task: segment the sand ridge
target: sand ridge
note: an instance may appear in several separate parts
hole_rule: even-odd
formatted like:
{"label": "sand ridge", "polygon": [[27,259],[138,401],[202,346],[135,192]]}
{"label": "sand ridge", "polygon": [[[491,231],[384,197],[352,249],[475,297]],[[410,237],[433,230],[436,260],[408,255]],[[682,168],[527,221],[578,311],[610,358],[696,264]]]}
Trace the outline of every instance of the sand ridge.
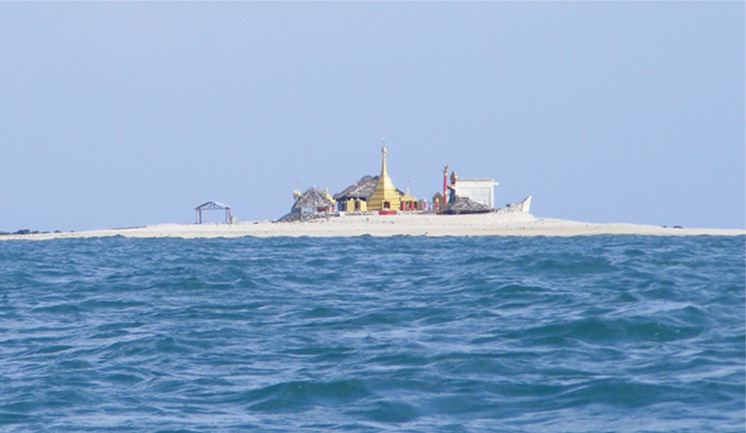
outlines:
{"label": "sand ridge", "polygon": [[186,238],[228,238],[249,236],[260,237],[347,237],[367,235],[378,236],[573,236],[609,234],[630,235],[686,236],[697,235],[736,236],[746,234],[746,230],[740,229],[677,228],[623,223],[591,223],[549,218],[537,218],[530,214],[514,213],[497,213],[462,215],[408,214],[404,213],[393,215],[359,215],[333,216],[302,222],[281,223],[272,221],[242,222],[235,224],[162,224],[135,228],[1,236],[0,240],[23,239],[34,240],[120,236],[136,238],[159,238],[163,237]]}

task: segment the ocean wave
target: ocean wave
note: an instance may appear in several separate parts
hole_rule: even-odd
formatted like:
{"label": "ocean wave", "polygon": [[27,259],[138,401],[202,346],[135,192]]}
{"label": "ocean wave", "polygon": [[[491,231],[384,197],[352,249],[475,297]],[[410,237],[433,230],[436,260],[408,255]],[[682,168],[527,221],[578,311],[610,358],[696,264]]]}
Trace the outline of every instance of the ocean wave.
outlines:
{"label": "ocean wave", "polygon": [[583,431],[743,431],[746,269],[743,237],[679,237],[603,236],[568,238],[364,238],[191,239],[63,239],[46,242],[5,242],[0,245],[0,426],[3,431],[380,431],[546,432]]}

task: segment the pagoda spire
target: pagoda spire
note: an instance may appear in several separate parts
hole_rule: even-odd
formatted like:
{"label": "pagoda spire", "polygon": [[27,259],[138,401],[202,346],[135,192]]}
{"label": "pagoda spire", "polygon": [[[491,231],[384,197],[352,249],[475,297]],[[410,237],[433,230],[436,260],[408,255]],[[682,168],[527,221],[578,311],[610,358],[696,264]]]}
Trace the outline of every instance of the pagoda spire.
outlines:
{"label": "pagoda spire", "polygon": [[383,137],[382,142],[383,143],[381,153],[382,151],[382,162],[381,177],[386,176],[387,176],[387,174],[386,155],[387,151],[385,143],[385,137],[384,139]]}
{"label": "pagoda spire", "polygon": [[386,155],[387,151],[385,143],[385,139],[383,139],[383,145],[381,150],[382,156],[382,160],[381,173],[378,179],[374,190],[368,201],[367,206],[368,210],[397,210],[400,206],[400,196],[387,172]]}

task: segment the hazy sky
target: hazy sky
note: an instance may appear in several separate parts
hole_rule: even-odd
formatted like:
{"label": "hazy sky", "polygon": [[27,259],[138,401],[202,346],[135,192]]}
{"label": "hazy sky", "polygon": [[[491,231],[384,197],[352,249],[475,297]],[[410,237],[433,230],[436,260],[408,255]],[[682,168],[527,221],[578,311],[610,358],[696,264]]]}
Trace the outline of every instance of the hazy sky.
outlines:
{"label": "hazy sky", "polygon": [[293,190],[314,186],[336,192],[364,175],[379,173],[381,138],[386,137],[389,173],[399,188],[428,199],[440,188],[443,164],[450,164],[462,178],[494,177],[500,184],[494,195],[500,205],[533,195],[533,215],[599,222],[626,222],[693,227],[745,227],[745,2],[638,2],[318,3],[190,2],[0,3],[0,15],[0,229],[76,230],[194,221],[194,206],[213,200],[230,204],[240,220],[276,219],[291,209]]}

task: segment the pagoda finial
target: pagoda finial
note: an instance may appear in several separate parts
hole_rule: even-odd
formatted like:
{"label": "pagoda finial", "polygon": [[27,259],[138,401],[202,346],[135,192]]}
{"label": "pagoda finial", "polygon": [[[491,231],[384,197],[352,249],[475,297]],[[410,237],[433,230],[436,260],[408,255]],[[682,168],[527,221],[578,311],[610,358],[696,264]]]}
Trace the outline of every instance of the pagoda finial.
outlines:
{"label": "pagoda finial", "polygon": [[381,149],[382,155],[382,164],[381,175],[382,177],[386,175],[387,175],[386,159],[386,155],[387,151],[385,143],[385,138],[382,138],[382,151]]}

